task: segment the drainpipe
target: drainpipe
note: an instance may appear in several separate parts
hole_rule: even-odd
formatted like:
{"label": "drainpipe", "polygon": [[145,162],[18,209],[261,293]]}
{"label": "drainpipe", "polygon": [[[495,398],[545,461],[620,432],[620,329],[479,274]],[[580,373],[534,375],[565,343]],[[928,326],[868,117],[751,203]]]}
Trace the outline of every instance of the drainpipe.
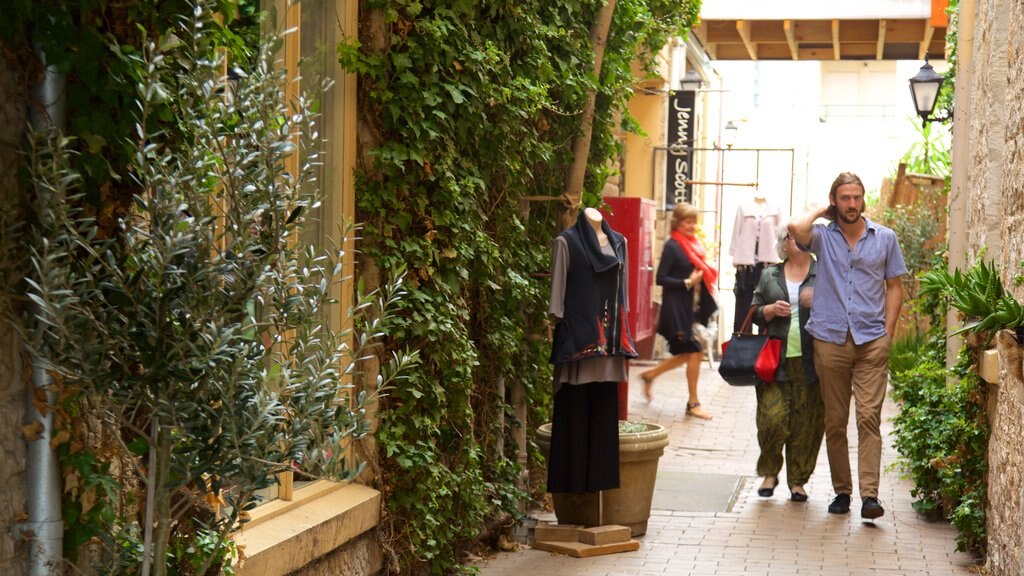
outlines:
{"label": "drainpipe", "polygon": [[[33,389],[26,400],[26,421],[42,423],[43,429],[37,438],[27,444],[27,489],[26,504],[27,520],[19,525],[19,530],[30,542],[28,576],[59,576],[62,572],[63,522],[62,518],[60,472],[56,454],[49,444],[53,434],[53,413],[48,409],[45,414],[39,412],[33,399],[39,393],[45,395],[47,407],[57,403],[57,392],[50,386],[52,382],[42,358],[34,358],[32,362],[32,379]],[[46,66],[44,78],[35,88],[29,117],[33,131],[61,130],[64,126],[64,101],[65,79],[54,66]],[[42,331],[36,333],[36,350],[41,350]],[[46,60],[44,52],[37,47],[37,55],[45,65]]]}
{"label": "drainpipe", "polygon": [[[975,0],[961,0],[958,9],[957,50],[958,55],[954,99],[954,110],[960,114],[954,116],[952,134],[951,169],[951,181],[948,205],[948,265],[950,272],[956,269],[965,270],[967,266],[966,213],[969,200],[968,178],[970,150],[970,127],[969,123],[974,82],[974,26],[976,7]],[[963,341],[961,337],[949,335],[959,327],[959,320],[955,310],[951,309],[947,312],[946,324],[947,332],[946,361],[948,367],[955,364]]]}

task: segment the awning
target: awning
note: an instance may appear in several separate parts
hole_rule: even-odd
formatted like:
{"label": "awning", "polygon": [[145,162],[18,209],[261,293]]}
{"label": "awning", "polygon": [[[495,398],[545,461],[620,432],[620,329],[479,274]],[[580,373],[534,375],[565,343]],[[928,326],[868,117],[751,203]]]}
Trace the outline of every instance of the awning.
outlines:
{"label": "awning", "polygon": [[712,60],[921,60],[927,56],[934,59],[945,59],[945,37],[948,20],[945,11],[949,0],[864,0],[857,2],[824,2],[820,0],[795,0],[772,2],[760,0],[705,0],[699,25],[691,31]]}

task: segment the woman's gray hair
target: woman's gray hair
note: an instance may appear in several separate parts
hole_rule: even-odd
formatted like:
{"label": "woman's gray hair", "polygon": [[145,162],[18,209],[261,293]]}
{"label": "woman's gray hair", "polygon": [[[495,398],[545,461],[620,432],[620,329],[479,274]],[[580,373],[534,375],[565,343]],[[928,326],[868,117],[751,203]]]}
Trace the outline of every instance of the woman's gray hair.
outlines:
{"label": "woman's gray hair", "polygon": [[776,229],[776,242],[775,247],[780,260],[785,260],[786,256],[784,248],[787,238],[789,235],[788,228],[786,223],[781,223]]}

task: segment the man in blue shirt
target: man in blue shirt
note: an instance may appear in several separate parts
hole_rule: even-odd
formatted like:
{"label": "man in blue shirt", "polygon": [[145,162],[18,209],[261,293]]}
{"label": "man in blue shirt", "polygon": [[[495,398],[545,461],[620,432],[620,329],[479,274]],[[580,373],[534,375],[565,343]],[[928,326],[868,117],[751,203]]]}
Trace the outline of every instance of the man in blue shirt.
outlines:
{"label": "man in blue shirt", "polygon": [[[835,496],[827,511],[837,514],[848,513],[853,487],[847,436],[851,394],[854,399],[858,438],[858,467],[862,517],[873,520],[885,514],[878,500],[881,453],[881,411],[888,381],[888,362],[891,339],[896,327],[903,296],[901,278],[907,271],[894,231],[864,217],[864,185],[854,173],[841,173],[830,188],[828,207],[814,209],[791,221],[787,228],[801,248],[817,254],[818,270],[810,317],[805,329],[814,337],[815,365],[825,406],[826,445]],[[814,224],[819,217],[831,221],[826,224]]]}

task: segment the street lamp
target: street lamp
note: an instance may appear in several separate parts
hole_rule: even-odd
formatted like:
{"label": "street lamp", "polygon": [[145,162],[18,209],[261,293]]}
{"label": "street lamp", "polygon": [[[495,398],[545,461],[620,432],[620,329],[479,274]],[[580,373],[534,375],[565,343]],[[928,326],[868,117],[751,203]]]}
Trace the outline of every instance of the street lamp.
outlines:
{"label": "street lamp", "polygon": [[915,76],[909,80],[912,97],[917,114],[921,117],[923,127],[929,122],[942,122],[953,119],[953,110],[947,110],[945,116],[930,118],[934,110],[940,89],[944,81],[944,77],[936,73],[933,68],[926,60],[924,64]]}
{"label": "street lamp", "polygon": [[703,84],[703,81],[699,74],[691,67],[680,81],[681,90],[686,91],[696,91],[700,89]]}
{"label": "street lamp", "polygon": [[735,125],[732,120],[729,120],[724,128],[723,142],[727,149],[731,149],[735,145],[738,133],[738,126]]}

